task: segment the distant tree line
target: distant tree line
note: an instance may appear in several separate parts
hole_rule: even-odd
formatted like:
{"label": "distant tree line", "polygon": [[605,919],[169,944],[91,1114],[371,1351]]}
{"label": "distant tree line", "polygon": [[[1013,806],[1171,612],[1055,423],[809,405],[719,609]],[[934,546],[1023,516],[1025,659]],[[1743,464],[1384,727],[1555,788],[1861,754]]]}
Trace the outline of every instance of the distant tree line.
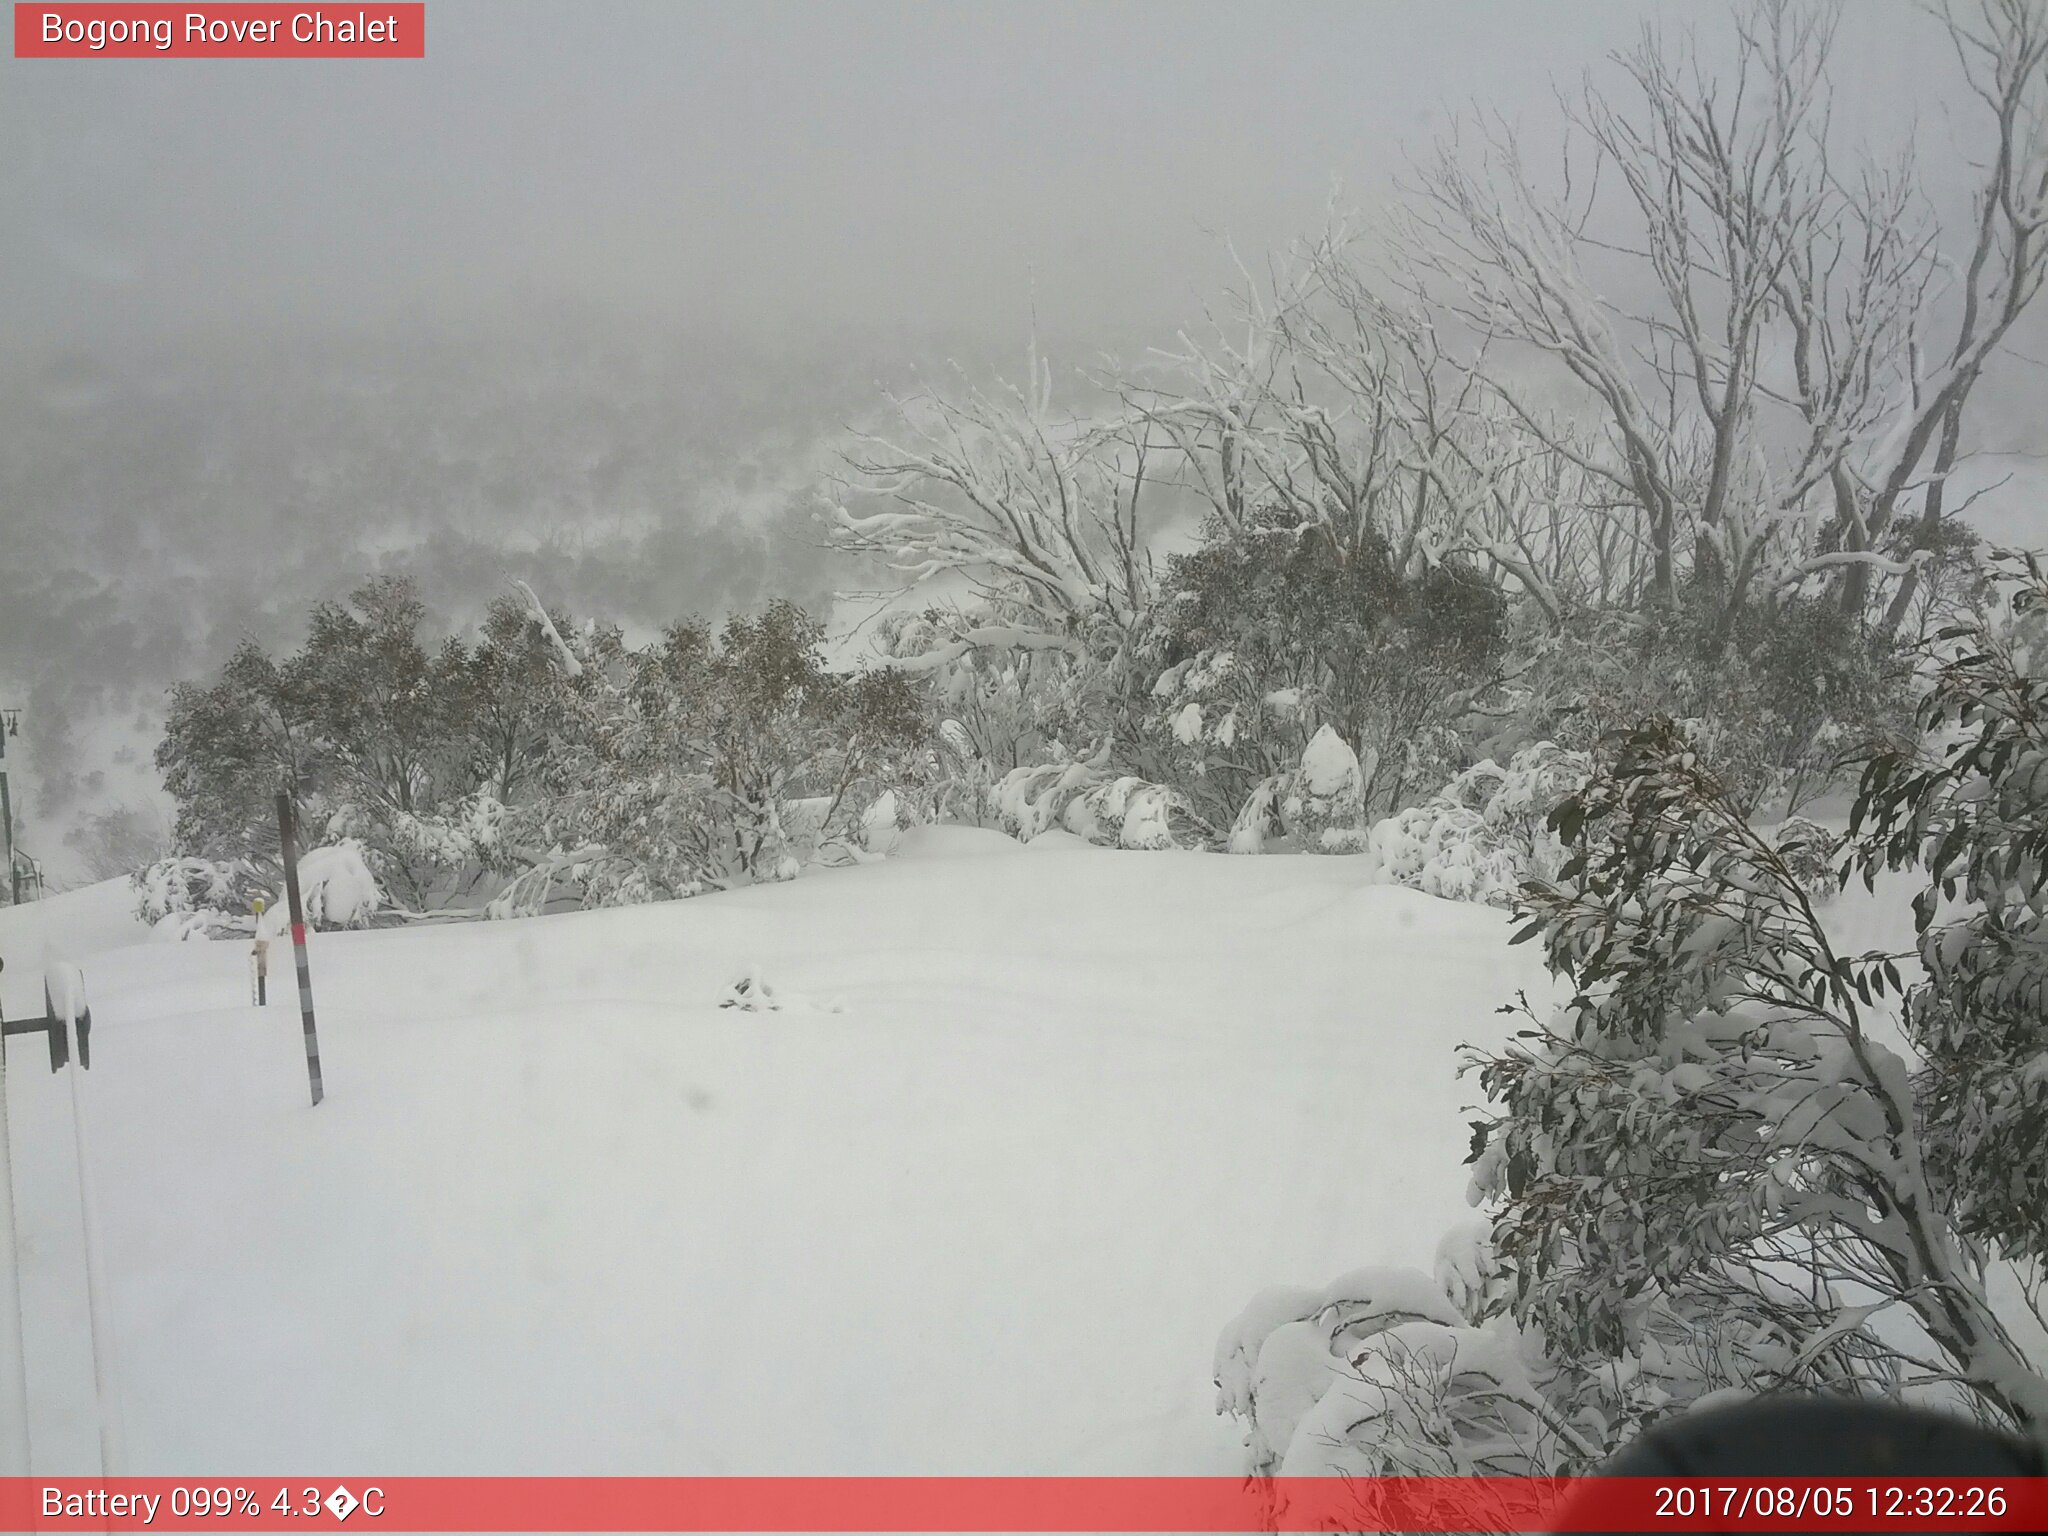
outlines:
{"label": "distant tree line", "polygon": [[676,896],[789,874],[822,849],[857,844],[860,819],[892,780],[917,778],[927,718],[908,679],[888,670],[833,671],[824,663],[820,622],[784,601],[718,629],[681,621],[648,646],[629,646],[618,628],[547,611],[529,591],[499,599],[472,638],[429,635],[425,608],[407,578],[386,575],[313,610],[305,643],[281,657],[245,641],[212,680],[175,686],[156,762],[178,807],[174,833],[179,859],[200,861],[186,882],[225,912],[270,883],[278,846],[273,797],[287,790],[310,837],[358,844],[398,915],[506,915]]}

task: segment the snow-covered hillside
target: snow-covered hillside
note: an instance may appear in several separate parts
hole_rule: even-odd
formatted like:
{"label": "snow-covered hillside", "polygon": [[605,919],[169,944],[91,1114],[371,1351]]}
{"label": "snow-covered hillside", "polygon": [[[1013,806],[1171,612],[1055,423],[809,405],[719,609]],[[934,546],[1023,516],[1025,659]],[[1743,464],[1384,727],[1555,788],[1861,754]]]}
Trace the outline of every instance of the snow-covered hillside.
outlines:
{"label": "snow-covered hillside", "polygon": [[[1216,1332],[1261,1286],[1320,1280],[1363,1262],[1423,1264],[1462,1210],[1465,1085],[1453,1080],[1456,1045],[1500,1035],[1499,1003],[1544,981],[1534,953],[1507,949],[1504,914],[1369,883],[1370,860],[1108,852],[1053,833],[1027,848],[991,832],[945,827],[914,832],[892,860],[690,902],[495,924],[316,935],[311,956],[328,1102],[310,1109],[287,959],[265,1012],[249,1007],[245,943],[127,944],[115,887],[35,918],[83,959],[96,1019],[93,1071],[80,1081],[122,1472],[703,1473],[1234,1472],[1242,1462],[1207,1375]],[[15,1054],[8,1087],[21,1198],[36,1470],[85,1473],[99,1458],[68,1089],[32,1049]],[[754,970],[793,1006],[769,1013],[717,1005]],[[31,945],[24,912],[0,914],[0,943],[11,962]]]}

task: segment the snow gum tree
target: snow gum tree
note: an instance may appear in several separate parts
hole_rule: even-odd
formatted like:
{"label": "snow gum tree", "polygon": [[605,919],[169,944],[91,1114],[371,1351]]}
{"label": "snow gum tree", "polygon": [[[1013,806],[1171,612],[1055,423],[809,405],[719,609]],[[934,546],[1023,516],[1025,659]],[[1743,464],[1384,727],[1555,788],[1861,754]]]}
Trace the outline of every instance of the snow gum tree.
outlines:
{"label": "snow gum tree", "polygon": [[[2032,0],[1997,0],[1940,10],[1957,70],[1959,116],[1973,134],[1972,217],[1943,228],[1909,157],[1881,163],[1845,152],[1832,120],[1828,65],[1840,8],[1765,0],[1740,14],[1732,72],[1710,75],[1692,47],[1665,47],[1652,32],[1617,60],[1621,90],[1590,86],[1566,106],[1574,129],[1556,176],[1548,180],[1504,123],[1473,122],[1426,167],[1406,212],[1407,285],[1476,339],[1469,365],[1487,394],[1527,431],[1632,508],[1651,559],[1651,599],[1674,608],[1687,578],[1710,585],[1728,622],[1757,594],[1822,586],[1851,615],[1877,610],[1896,629],[1953,505],[1944,498],[1973,392],[2048,275],[2042,220],[2048,211],[2048,18]],[[1565,418],[1596,432],[1593,446],[1567,432],[1527,375],[1532,371],[1573,400]]]}
{"label": "snow gum tree", "polygon": [[894,658],[897,670],[931,670],[977,649],[1061,651],[1073,655],[1115,655],[1125,648],[1153,598],[1152,541],[1162,516],[1148,471],[1149,444],[1117,423],[1067,416],[1055,409],[1052,368],[1033,353],[1028,386],[992,391],[966,386],[956,398],[935,393],[894,402],[902,426],[892,439],[866,435],[849,463],[866,494],[854,503],[833,506],[831,526],[838,548],[891,570],[906,587],[926,582],[948,583],[975,620],[935,639],[931,651]]}
{"label": "snow gum tree", "polygon": [[1867,847],[1866,864],[1917,865],[1929,880],[1915,904],[1919,959],[1928,978],[1907,996],[1909,1031],[1926,1060],[1922,1098],[1931,1174],[1965,1240],[2019,1261],[2035,1274],[2048,1250],[2048,905],[2048,587],[2033,556],[2018,562],[2020,576],[2006,624],[1946,631],[1958,650],[1945,664],[1926,708],[1925,724],[1940,750],[1921,756],[1882,757],[1869,768],[1857,810]]}
{"label": "snow gum tree", "polygon": [[[1796,849],[1758,833],[1681,732],[1661,721],[1634,731],[1552,821],[1570,855],[1555,882],[1529,887],[1520,939],[1540,941],[1571,1000],[1477,1066],[1499,1116],[1476,1125],[1474,1195],[1495,1204],[1494,1243],[1515,1284],[1504,1308],[1558,1359],[1624,1357],[1640,1345],[1637,1298],[1652,1291],[1718,1298],[1729,1311],[1773,1321],[1788,1347],[1741,1385],[1829,1384],[1957,1389],[1985,1416],[2048,1434],[2048,1369],[1987,1298],[1986,1272],[1999,1263],[2037,1274],[2048,1220],[2048,1010],[2044,1010],[2044,873],[2048,868],[2048,694],[2039,674],[2048,586],[2027,565],[2009,619],[1951,632],[1926,711],[1932,747],[1878,754],[1864,773],[1845,873],[1911,865],[1927,883],[1916,905],[1924,979],[1909,984],[1896,956],[1838,952],[1802,879]],[[1852,1334],[1865,1341],[1862,1364],[1846,1374],[1827,1349]],[[1896,1002],[1906,1024],[1902,1040],[1887,1011]]]}

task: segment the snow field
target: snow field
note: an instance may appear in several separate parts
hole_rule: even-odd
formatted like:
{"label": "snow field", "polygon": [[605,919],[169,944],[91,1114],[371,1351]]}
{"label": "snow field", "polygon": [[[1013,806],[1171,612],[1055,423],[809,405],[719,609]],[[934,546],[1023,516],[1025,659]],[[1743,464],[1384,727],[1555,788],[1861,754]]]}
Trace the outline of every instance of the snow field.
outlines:
{"label": "snow field", "polygon": [[[1217,1416],[1209,1364],[1219,1330],[1263,1287],[1324,1281],[1361,1263],[1429,1265],[1440,1236],[1465,1213],[1459,1041],[1499,1038],[1498,1004],[1545,981],[1534,952],[1508,950],[1504,915],[1369,883],[1370,860],[1115,852],[1054,835],[1031,847],[973,828],[915,830],[893,859],[689,902],[509,922],[315,935],[310,955],[328,1102],[309,1109],[296,1008],[249,1008],[246,941],[91,949],[134,936],[85,899],[73,922],[95,1012],[94,1069],[83,1085],[124,1473],[1197,1473],[1241,1470],[1238,1430]],[[14,1070],[9,1088],[23,1216],[36,1471],[90,1472],[98,1453],[78,1277],[79,1223],[63,1079]],[[843,1000],[844,1012],[719,1008],[749,973],[798,998]]]}

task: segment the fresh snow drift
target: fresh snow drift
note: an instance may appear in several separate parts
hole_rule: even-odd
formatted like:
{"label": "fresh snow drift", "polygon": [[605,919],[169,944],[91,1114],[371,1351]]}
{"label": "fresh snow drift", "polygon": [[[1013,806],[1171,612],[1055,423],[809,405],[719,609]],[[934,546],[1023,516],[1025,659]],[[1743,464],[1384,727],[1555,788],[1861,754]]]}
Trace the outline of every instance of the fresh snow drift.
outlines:
{"label": "fresh snow drift", "polygon": [[[1544,980],[1533,952],[1508,949],[1503,914],[1369,884],[1370,860],[1120,853],[1065,838],[1055,859],[988,830],[920,827],[893,858],[696,901],[520,921],[313,935],[310,953],[328,1101],[308,1108],[297,1009],[249,1007],[247,942],[96,947],[135,939],[86,898],[41,916],[59,928],[74,915],[96,1024],[93,1071],[80,1082],[124,1474],[303,1472],[684,1474],[1233,1473],[1244,1466],[1239,1430],[1218,1416],[1209,1363],[1219,1329],[1276,1279],[1318,1279],[1373,1262],[1428,1267],[1442,1232],[1464,1212],[1458,1042],[1496,1037],[1500,1002]],[[98,1470],[77,1182],[65,1079],[31,1069],[8,1074],[25,1251],[35,1470],[44,1476]],[[844,1010],[720,1008],[738,974]],[[29,907],[0,915],[9,969],[32,935]]]}

